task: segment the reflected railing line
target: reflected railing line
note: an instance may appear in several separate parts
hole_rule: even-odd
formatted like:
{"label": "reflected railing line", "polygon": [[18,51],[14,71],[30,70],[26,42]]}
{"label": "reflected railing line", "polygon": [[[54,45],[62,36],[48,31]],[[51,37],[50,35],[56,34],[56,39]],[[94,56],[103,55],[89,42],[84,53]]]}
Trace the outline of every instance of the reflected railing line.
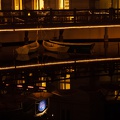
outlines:
{"label": "reflected railing line", "polygon": [[58,29],[56,30],[63,29],[76,29],[89,28],[98,28],[111,27],[120,27],[120,25],[91,25],[93,26],[90,25],[88,26],[73,26],[61,27],[57,27],[43,28],[31,28],[17,29],[13,29],[13,31],[26,31],[24,30],[28,31],[27,30],[31,31],[38,30],[54,30]]}
{"label": "reflected railing line", "polygon": [[120,58],[98,58],[100,59],[95,59],[83,60],[76,60],[76,63],[80,63],[93,62],[98,62],[111,61],[120,60]]}
{"label": "reflected railing line", "polygon": [[0,67],[0,71],[3,70],[7,70],[20,69],[25,68],[40,67],[48,66],[57,65],[71,64],[84,63],[98,62],[113,61],[117,61],[115,60],[119,61],[120,59],[120,58],[100,58],[98,59],[92,59],[84,60],[86,59],[82,60],[75,60],[69,61],[55,62],[51,62],[38,64],[24,65],[15,66],[5,67]]}
{"label": "reflected railing line", "polygon": [[42,27],[38,28],[23,28],[19,29],[21,28],[11,29],[0,29],[0,32],[4,32],[7,31],[5,32],[16,31],[33,31],[40,30],[38,31],[45,30],[53,30],[66,29],[81,29],[85,28],[83,29],[89,28],[87,29],[92,28],[101,28],[108,27],[106,28],[115,27],[120,27],[120,25],[116,25],[112,24],[114,25],[97,25],[83,26],[74,26],[60,27],[49,27],[43,28],[45,27],[41,28]]}

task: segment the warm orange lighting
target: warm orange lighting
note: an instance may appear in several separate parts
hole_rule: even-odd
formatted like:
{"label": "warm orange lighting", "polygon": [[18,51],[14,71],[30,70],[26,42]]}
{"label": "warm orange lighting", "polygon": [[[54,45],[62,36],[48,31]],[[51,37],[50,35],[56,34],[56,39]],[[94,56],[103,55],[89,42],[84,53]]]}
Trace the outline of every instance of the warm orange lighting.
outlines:
{"label": "warm orange lighting", "polygon": [[46,82],[42,82],[42,87],[46,87]]}
{"label": "warm orange lighting", "polygon": [[41,113],[36,114],[35,116],[41,116],[45,114],[47,112],[48,108],[46,109]]}
{"label": "warm orange lighting", "polygon": [[25,80],[17,80],[17,84],[24,84],[25,82]]}
{"label": "warm orange lighting", "polygon": [[33,86],[28,86],[28,88],[32,89],[33,88],[35,87]]}
{"label": "warm orange lighting", "polygon": [[17,85],[18,88],[22,88],[24,86],[20,85]]}
{"label": "warm orange lighting", "polygon": [[[66,74],[66,77],[62,77],[65,79],[61,80],[60,81],[60,89],[63,90],[69,90],[70,88],[70,74]],[[60,76],[60,78],[61,78],[61,77]]]}
{"label": "warm orange lighting", "polygon": [[64,5],[63,7],[63,0],[59,0],[59,9],[63,9]]}
{"label": "warm orange lighting", "polygon": [[43,28],[39,27],[41,28],[26,28],[18,29],[20,28],[12,29],[0,29],[0,32],[6,32],[4,31],[8,32],[7,31],[9,32],[12,31],[10,32],[15,31],[35,31],[39,30],[37,31],[46,30],[53,30],[66,29],[82,29],[86,28],[84,29],[88,28],[86,29],[93,28],[106,28],[104,27],[109,28],[116,27],[120,27],[120,25],[96,25],[92,26],[75,26],[61,27],[57,27]]}
{"label": "warm orange lighting", "polygon": [[69,0],[59,0],[59,9],[69,9]]}
{"label": "warm orange lighting", "polygon": [[16,66],[4,67],[0,67],[0,70],[9,70],[12,69],[10,70],[15,69],[27,68],[36,67],[41,67],[46,66],[59,65],[70,64],[83,63],[99,62],[108,61],[120,61],[120,58],[98,58],[100,59],[95,59],[81,60],[65,61],[59,62],[53,62],[45,63],[37,64],[23,65]]}
{"label": "warm orange lighting", "polygon": [[22,10],[22,0],[14,0],[14,6],[15,10]]}
{"label": "warm orange lighting", "polygon": [[64,9],[69,9],[69,0],[64,0]]}
{"label": "warm orange lighting", "polygon": [[34,0],[34,10],[40,10],[44,9],[44,0]]}

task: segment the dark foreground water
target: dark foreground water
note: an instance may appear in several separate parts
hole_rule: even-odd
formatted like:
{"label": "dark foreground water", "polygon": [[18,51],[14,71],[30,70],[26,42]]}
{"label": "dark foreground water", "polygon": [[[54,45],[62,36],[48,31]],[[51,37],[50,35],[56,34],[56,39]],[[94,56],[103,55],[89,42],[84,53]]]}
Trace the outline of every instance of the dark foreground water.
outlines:
{"label": "dark foreground water", "polygon": [[[119,46],[119,42],[111,42],[109,43],[99,42],[95,44],[92,54],[82,54],[54,53],[46,51],[41,45],[38,52],[27,55],[16,55],[15,48],[19,46],[1,47],[0,50],[0,108],[1,118],[6,119],[15,119],[17,120],[22,119],[27,119],[31,120],[35,119],[48,120],[92,120],[112,120],[119,117],[120,111],[120,99],[119,94],[120,86],[120,69]],[[44,108],[46,111],[43,115]]]}

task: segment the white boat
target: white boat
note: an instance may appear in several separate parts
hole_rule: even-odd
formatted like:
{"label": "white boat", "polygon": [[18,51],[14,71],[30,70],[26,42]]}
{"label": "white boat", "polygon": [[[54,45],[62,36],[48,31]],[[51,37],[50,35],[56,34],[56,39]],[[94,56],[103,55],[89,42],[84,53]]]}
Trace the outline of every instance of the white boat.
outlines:
{"label": "white boat", "polygon": [[43,40],[42,44],[45,49],[49,51],[56,52],[67,52],[69,48],[69,46],[61,45],[55,43],[45,40]]}
{"label": "white boat", "polygon": [[51,51],[57,52],[61,52],[76,53],[91,53],[93,48],[95,44],[93,43],[80,43],[66,42],[57,41],[47,40],[43,40],[43,46],[46,50]]}
{"label": "white boat", "polygon": [[67,42],[57,41],[49,40],[49,42],[54,43],[61,45],[70,46],[90,46],[94,44],[95,43],[83,43],[79,42],[81,43],[75,42],[77,43],[73,42]]}
{"label": "white boat", "polygon": [[35,41],[35,42],[22,46],[15,49],[18,55],[19,54],[27,54],[37,51],[39,47],[39,45],[38,41]]}

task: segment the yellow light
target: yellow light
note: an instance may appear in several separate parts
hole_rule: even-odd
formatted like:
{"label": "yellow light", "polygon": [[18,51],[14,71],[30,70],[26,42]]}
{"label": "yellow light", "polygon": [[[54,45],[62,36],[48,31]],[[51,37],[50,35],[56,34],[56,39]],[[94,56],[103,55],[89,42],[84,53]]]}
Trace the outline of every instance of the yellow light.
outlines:
{"label": "yellow light", "polygon": [[46,87],[46,83],[44,82],[42,82],[42,87]]}
{"label": "yellow light", "polygon": [[118,92],[116,89],[114,92],[115,97],[116,95],[117,97]]}
{"label": "yellow light", "polygon": [[70,74],[66,74],[66,78],[70,78]]}
{"label": "yellow light", "polygon": [[64,0],[64,9],[69,9],[69,0]]}
{"label": "yellow light", "polygon": [[63,9],[63,0],[59,0],[59,9]]}
{"label": "yellow light", "polygon": [[40,4],[39,7],[40,5],[40,9],[41,11],[44,7],[44,0],[40,0]]}
{"label": "yellow light", "polygon": [[14,3],[15,10],[22,10],[22,0],[15,0]]}
{"label": "yellow light", "polygon": [[66,87],[67,90],[70,89],[70,83],[69,85],[67,82]]}

